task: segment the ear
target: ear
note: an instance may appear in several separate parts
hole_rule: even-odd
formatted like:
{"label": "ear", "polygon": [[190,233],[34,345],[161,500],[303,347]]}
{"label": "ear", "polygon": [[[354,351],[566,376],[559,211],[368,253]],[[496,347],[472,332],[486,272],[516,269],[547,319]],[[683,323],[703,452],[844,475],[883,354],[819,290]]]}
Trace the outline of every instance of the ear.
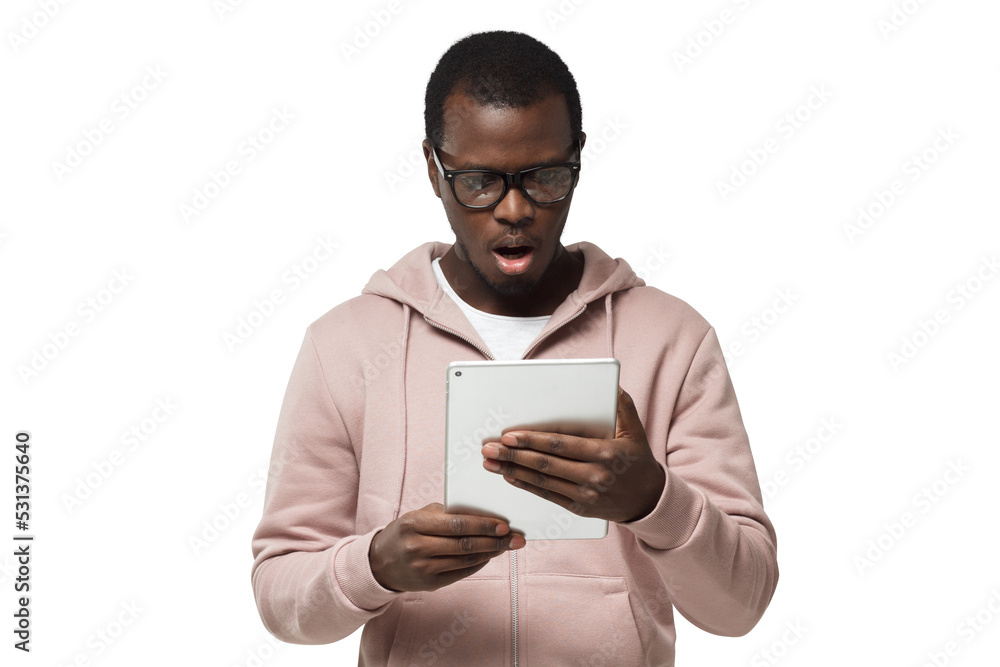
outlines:
{"label": "ear", "polygon": [[425,139],[422,143],[422,148],[427,166],[428,177],[431,183],[433,191],[438,198],[441,198],[440,187],[440,177],[431,151],[432,147],[429,140]]}
{"label": "ear", "polygon": [[[586,133],[582,131],[580,133],[580,142],[581,154],[579,157],[582,163],[583,157],[582,152],[586,142]],[[580,175],[582,174],[582,168],[577,176],[578,180]]]}

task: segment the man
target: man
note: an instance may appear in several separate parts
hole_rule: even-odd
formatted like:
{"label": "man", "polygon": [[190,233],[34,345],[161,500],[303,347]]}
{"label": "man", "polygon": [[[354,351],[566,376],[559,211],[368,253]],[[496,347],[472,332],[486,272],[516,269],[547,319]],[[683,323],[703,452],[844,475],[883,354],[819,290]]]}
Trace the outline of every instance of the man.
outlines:
{"label": "man", "polygon": [[[673,665],[674,655],[673,606],[698,627],[722,635],[743,635],[756,624],[771,599],[778,578],[774,529],[765,513],[747,437],[716,333],[689,305],[642,282],[622,259],[612,259],[592,243],[561,244],[585,140],[576,83],[561,59],[538,41],[516,32],[477,33],[459,41],[442,57],[428,83],[425,112],[427,173],[456,237],[454,245],[432,242],[417,247],[388,270],[376,272],[360,296],[336,307],[310,326],[290,379],[277,427],[263,518],[254,536],[253,586],[262,620],[276,637],[294,643],[333,643],[365,624],[359,664],[538,665]],[[605,539],[526,542],[500,519],[446,513],[441,505],[444,467],[444,378],[449,361],[485,359],[618,357],[622,366],[617,431],[611,441],[520,431],[483,446],[484,467],[518,487],[581,514],[611,521]],[[635,173],[636,196],[657,184]]]}

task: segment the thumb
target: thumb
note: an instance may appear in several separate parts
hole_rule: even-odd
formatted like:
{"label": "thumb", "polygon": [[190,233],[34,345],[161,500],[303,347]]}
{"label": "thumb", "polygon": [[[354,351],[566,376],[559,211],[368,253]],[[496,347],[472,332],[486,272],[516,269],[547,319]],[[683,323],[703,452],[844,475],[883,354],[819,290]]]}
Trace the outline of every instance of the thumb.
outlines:
{"label": "thumb", "polygon": [[619,392],[615,439],[624,438],[635,441],[640,441],[643,439],[644,431],[633,400],[631,396],[622,388],[619,385]]}

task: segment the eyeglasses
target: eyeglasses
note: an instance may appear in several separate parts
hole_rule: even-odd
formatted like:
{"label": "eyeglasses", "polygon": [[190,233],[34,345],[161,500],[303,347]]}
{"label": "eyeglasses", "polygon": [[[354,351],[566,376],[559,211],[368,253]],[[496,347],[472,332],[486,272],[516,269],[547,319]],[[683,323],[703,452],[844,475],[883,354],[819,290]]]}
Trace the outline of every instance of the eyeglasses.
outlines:
{"label": "eyeglasses", "polygon": [[[442,165],[435,148],[432,143],[432,153],[438,170],[450,184],[455,199],[462,205],[469,208],[478,209],[491,207],[503,199],[511,185],[517,186],[529,201],[540,204],[554,203],[565,199],[577,184],[581,164],[580,160],[554,165],[545,165],[511,173],[483,170],[447,170]],[[575,147],[582,157],[582,146],[578,138]]]}

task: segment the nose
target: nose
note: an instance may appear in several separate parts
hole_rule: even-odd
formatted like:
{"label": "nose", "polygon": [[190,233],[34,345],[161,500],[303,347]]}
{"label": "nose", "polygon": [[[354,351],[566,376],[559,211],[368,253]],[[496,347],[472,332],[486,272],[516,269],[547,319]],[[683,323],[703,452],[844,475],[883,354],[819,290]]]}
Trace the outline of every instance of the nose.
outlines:
{"label": "nose", "polygon": [[521,224],[534,219],[535,208],[532,202],[528,200],[519,187],[511,184],[504,196],[494,207],[494,217],[498,220],[513,225]]}

